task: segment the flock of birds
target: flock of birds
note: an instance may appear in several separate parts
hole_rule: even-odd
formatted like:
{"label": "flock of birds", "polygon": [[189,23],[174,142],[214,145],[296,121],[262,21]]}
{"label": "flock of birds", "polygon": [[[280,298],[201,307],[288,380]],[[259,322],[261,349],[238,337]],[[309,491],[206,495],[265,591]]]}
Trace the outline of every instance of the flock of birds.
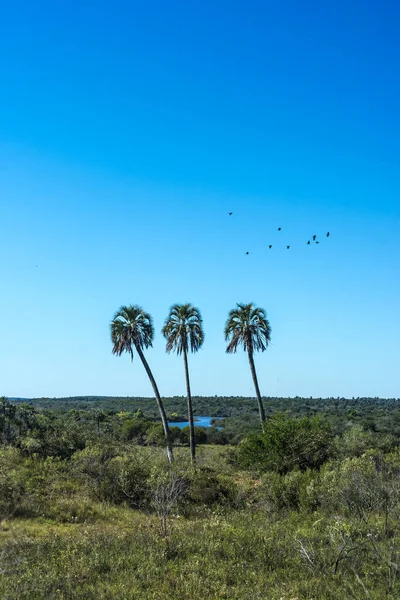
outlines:
{"label": "flock of birds", "polygon": [[[316,245],[320,243],[318,239],[317,241],[317,236],[318,235],[314,234],[311,239],[307,241],[305,245],[311,245],[311,241],[312,240]],[[329,230],[325,235],[325,237],[329,238],[331,234],[330,234]],[[271,250],[274,246],[271,244],[267,247]],[[291,246],[290,245],[286,245],[286,249],[289,250]],[[228,212],[229,216],[233,216],[233,212]],[[277,229],[279,232],[283,230],[281,229],[283,228],[279,227]],[[251,253],[248,251],[246,251],[245,255],[249,255]]]}

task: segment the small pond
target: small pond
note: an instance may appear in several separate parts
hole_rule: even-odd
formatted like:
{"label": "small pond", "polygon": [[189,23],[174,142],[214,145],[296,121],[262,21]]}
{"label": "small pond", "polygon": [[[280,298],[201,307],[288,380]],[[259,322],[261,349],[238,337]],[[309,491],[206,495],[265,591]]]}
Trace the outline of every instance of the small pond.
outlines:
{"label": "small pond", "polygon": [[[217,417],[201,416],[195,416],[194,419],[195,420],[194,425],[209,428],[207,427],[212,427],[211,420],[213,419],[217,419]],[[181,429],[190,425],[188,421],[182,421],[180,422],[168,422],[169,426],[173,427],[173,426],[181,428]],[[218,429],[222,429],[220,428],[218,427]]]}

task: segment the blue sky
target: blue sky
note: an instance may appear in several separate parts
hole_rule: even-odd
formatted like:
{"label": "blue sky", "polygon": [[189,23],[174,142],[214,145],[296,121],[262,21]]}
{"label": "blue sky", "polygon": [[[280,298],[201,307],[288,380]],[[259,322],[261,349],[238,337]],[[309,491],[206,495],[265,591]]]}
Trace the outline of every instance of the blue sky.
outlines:
{"label": "blue sky", "polygon": [[[185,394],[182,360],[165,354],[160,330],[171,303],[190,301],[202,310],[207,338],[202,351],[190,360],[194,394],[253,395],[253,389],[245,355],[225,356],[222,332],[227,313],[238,302],[252,301],[266,309],[272,326],[272,347],[256,358],[262,394],[285,396],[400,396],[399,341],[400,337],[399,229],[400,225],[400,147],[398,5],[394,2],[365,1],[325,3],[305,2],[192,2],[176,1],[59,2],[18,0],[3,7],[0,25],[0,209],[2,237],[0,315],[0,392],[10,396],[115,395],[152,395],[141,364],[112,356],[107,325],[120,304],[139,303],[153,315],[158,336],[148,357],[163,396]],[[322,243],[309,247],[305,243],[316,232]]]}

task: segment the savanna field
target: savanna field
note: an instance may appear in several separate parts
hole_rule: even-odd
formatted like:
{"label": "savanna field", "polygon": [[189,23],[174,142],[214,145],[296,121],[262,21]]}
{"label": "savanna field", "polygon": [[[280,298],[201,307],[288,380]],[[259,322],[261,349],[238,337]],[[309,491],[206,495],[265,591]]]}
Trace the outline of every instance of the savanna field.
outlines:
{"label": "savanna field", "polygon": [[[195,469],[190,461],[188,431],[172,427],[175,461],[170,465],[166,457],[164,439],[150,399],[69,398],[60,400],[1,401],[0,500],[0,597],[6,599],[195,599],[336,599],[351,598],[396,599],[400,597],[399,567],[400,465],[399,435],[400,407],[396,400],[362,399],[264,399],[268,419],[261,434],[254,398],[197,399],[203,414],[223,417],[224,430],[196,428],[197,462]],[[184,412],[185,398],[164,399],[168,415],[175,421]]]}
{"label": "savanna field", "polygon": [[400,175],[400,34],[400,1],[184,1],[0,0],[0,224],[0,600],[400,600]]}

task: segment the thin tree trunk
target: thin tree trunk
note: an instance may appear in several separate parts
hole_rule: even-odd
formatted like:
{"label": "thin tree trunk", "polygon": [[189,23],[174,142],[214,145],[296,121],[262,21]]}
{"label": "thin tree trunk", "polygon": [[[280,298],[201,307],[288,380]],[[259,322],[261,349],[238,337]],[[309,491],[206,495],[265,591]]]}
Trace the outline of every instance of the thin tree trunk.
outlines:
{"label": "thin tree trunk", "polygon": [[195,453],[195,436],[194,423],[192,403],[189,374],[187,354],[186,348],[183,352],[184,359],[184,363],[186,383],[187,397],[188,410],[188,414],[190,433],[190,446],[191,460],[194,465],[196,460]]}
{"label": "thin tree trunk", "polygon": [[142,362],[150,381],[152,385],[161,418],[163,428],[166,440],[167,448],[167,453],[169,462],[172,463],[174,459],[173,457],[173,453],[171,437],[165,410],[157,385],[150,368],[144,355],[142,349],[138,346],[136,346],[136,350]]}
{"label": "thin tree trunk", "polygon": [[261,423],[262,429],[264,429],[265,413],[259,388],[257,376],[254,362],[253,353],[252,349],[249,349],[248,352],[249,363],[255,389],[257,399],[259,408],[259,412]]}

